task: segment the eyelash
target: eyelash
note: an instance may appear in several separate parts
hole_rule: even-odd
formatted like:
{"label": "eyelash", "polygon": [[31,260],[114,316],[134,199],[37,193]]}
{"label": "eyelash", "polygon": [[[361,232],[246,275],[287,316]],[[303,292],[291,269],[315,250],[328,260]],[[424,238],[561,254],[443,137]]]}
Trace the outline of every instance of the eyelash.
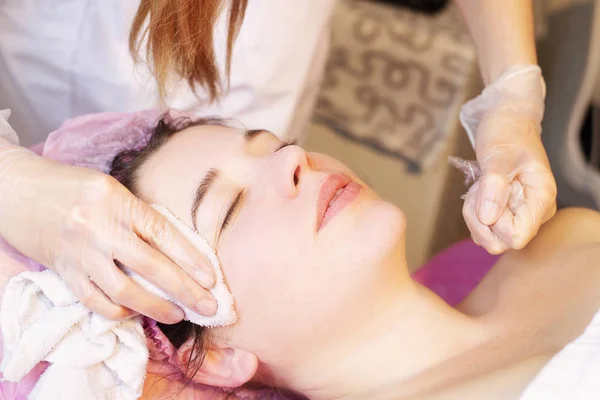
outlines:
{"label": "eyelash", "polygon": [[235,211],[235,210],[239,204],[241,199],[244,192],[240,191],[229,209],[225,217],[222,225],[221,230],[222,231],[227,227]]}
{"label": "eyelash", "polygon": [[297,140],[295,138],[294,140],[285,142],[277,149],[275,153],[286,147],[295,145],[297,144]]}

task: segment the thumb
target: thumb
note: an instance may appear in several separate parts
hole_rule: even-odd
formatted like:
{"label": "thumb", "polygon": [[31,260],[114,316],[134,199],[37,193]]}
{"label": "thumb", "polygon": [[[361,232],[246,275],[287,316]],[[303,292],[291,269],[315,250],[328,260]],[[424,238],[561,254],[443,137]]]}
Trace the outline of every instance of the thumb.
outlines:
{"label": "thumb", "polygon": [[510,184],[514,177],[518,160],[518,152],[513,139],[506,135],[515,131],[509,123],[515,123],[514,119],[505,119],[505,116],[491,116],[483,120],[478,133],[476,145],[476,155],[482,174],[475,207],[477,219],[484,225],[490,226],[497,222],[507,206],[511,191]]}
{"label": "thumb", "polygon": [[479,221],[485,225],[490,226],[496,223],[507,206],[511,190],[510,183],[506,175],[493,172],[486,172],[481,178],[477,197],[476,210],[476,214]]}
{"label": "thumb", "polygon": [[482,175],[480,181],[476,204],[476,215],[479,221],[485,225],[490,226],[497,222],[507,206],[511,191],[510,183],[513,179],[515,171],[511,148],[508,146],[494,146],[484,146],[476,157],[481,160],[480,165]]}

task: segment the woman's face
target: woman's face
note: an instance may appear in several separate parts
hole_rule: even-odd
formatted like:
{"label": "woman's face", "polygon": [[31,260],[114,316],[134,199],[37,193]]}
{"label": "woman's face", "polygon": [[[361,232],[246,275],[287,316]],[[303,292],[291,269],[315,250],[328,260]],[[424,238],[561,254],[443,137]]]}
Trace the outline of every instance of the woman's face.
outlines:
{"label": "woman's face", "polygon": [[190,226],[195,227],[217,250],[228,286],[235,296],[239,322],[231,327],[213,330],[213,336],[227,340],[229,344],[254,352],[263,363],[282,368],[291,363],[296,363],[346,334],[360,328],[369,314],[376,312],[378,304],[385,301],[386,288],[402,275],[390,258],[403,255],[404,216],[397,208],[383,201],[337,160],[318,154],[306,152],[298,146],[286,145],[267,131],[244,133],[230,128],[217,126],[199,126],[189,128],[175,135],[144,164],[139,172],[138,191],[143,200],[163,204]]}

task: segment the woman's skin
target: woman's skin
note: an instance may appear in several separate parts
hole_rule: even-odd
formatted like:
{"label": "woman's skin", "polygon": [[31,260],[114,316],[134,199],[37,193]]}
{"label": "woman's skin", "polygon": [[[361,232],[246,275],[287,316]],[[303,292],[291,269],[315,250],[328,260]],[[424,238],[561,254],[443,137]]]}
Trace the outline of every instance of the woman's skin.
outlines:
{"label": "woman's skin", "polygon": [[[600,305],[600,218],[596,212],[577,210],[564,211],[548,223],[525,250],[505,255],[479,286],[456,310],[410,279],[405,257],[405,218],[401,211],[378,197],[339,162],[324,156],[305,152],[297,146],[286,146],[268,131],[245,136],[227,127],[201,126],[189,128],[175,135],[141,167],[136,189],[142,200],[163,204],[187,224],[194,227],[217,248],[227,282],[236,299],[239,322],[230,327],[211,330],[211,340],[205,361],[193,380],[213,386],[237,387],[251,380],[286,387],[316,399],[376,398],[445,398],[449,394],[472,395],[482,388],[497,388],[501,399],[516,398],[546,360],[581,333]],[[363,187],[358,196],[318,230],[317,205],[321,186],[331,173],[347,174]],[[207,176],[216,177],[210,186],[205,184],[197,214],[192,211],[198,188]],[[179,349],[184,360],[190,343]],[[227,212],[242,194],[230,218]]]}

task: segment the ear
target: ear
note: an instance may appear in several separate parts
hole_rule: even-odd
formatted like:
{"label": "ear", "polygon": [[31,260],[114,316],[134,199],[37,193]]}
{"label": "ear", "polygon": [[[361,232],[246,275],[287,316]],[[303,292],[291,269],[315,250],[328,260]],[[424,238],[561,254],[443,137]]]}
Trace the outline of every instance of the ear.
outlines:
{"label": "ear", "polygon": [[[253,378],[258,367],[258,360],[255,354],[242,349],[225,345],[212,344],[205,350],[206,354],[202,364],[192,379],[195,382],[206,385],[227,388],[239,387],[248,382]],[[177,354],[177,361],[183,368],[188,363],[193,342],[189,340],[181,346]]]}

